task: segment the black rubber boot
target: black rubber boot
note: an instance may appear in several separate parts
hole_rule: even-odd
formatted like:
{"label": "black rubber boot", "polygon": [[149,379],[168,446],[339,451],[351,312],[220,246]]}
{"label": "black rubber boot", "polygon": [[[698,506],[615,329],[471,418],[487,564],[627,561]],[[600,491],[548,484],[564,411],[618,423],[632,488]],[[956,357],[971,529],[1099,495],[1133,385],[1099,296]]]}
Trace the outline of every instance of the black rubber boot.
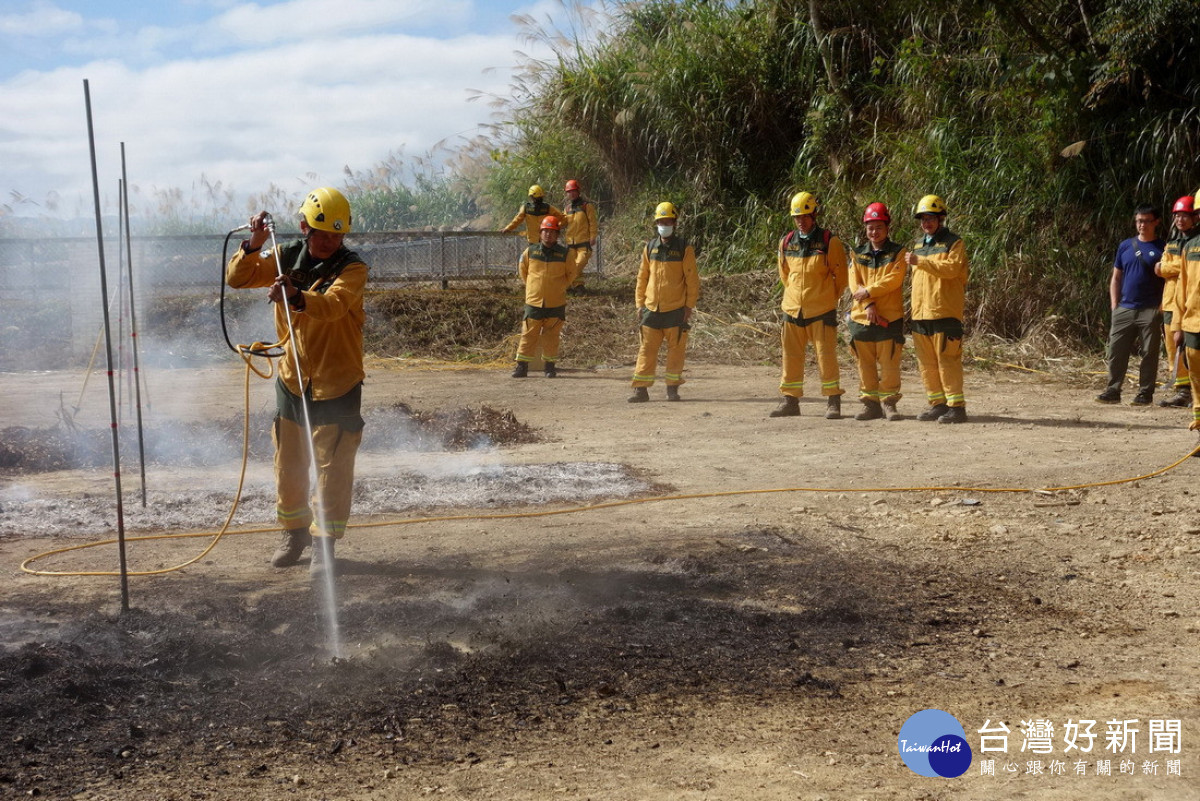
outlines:
{"label": "black rubber boot", "polygon": [[524,378],[528,376],[528,362],[518,361],[511,375],[514,378]]}
{"label": "black rubber boot", "polygon": [[546,378],[556,378],[558,374],[555,365],[554,361],[544,361],[544,374]]}
{"label": "black rubber boot", "polygon": [[677,402],[682,400],[679,394],[679,390],[677,385],[672,385],[666,387],[667,400],[673,402]]}
{"label": "black rubber boot", "polygon": [[801,413],[799,405],[798,398],[784,395],[780,405],[769,413],[769,417],[775,418],[779,417],[796,416],[800,416]]}

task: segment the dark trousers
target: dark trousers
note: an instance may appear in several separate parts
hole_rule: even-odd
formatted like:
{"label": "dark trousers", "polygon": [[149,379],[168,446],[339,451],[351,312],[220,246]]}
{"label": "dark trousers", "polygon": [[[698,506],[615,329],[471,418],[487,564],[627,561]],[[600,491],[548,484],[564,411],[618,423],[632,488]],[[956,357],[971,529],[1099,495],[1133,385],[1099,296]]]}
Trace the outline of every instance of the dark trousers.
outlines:
{"label": "dark trousers", "polygon": [[1140,360],[1138,383],[1138,394],[1152,396],[1155,390],[1162,333],[1162,314],[1157,308],[1133,309],[1119,307],[1113,311],[1108,346],[1108,390],[1120,393],[1130,359],[1136,344],[1140,341]]}

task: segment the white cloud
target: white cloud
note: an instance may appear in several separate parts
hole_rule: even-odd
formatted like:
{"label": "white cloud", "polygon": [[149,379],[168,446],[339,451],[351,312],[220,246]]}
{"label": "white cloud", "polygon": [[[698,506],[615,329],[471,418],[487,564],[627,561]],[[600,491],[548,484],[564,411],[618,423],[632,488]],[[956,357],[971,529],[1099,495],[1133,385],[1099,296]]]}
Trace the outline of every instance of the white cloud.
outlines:
{"label": "white cloud", "polygon": [[8,36],[38,38],[55,38],[82,30],[84,26],[83,17],[77,13],[64,10],[45,0],[36,0],[28,11],[0,15],[0,35]]}
{"label": "white cloud", "polygon": [[467,21],[472,4],[460,0],[339,0],[335,4],[325,0],[289,0],[265,6],[251,3],[235,6],[214,20],[214,27],[223,34],[249,44],[260,44],[311,38],[326,40],[330,37],[371,31],[379,28],[406,24],[435,22],[441,24]]}
{"label": "white cloud", "polygon": [[[470,103],[468,88],[506,97],[516,48],[527,50],[513,34],[488,36],[466,34],[444,39],[395,33],[382,17],[386,6],[395,14],[459,13],[463,3],[341,1],[343,28],[314,30],[298,22],[271,43],[260,43],[225,54],[182,49],[182,41],[195,45],[199,31],[146,26],[135,32],[141,51],[179,49],[179,57],[151,65],[138,58],[98,58],[80,67],[25,72],[0,82],[0,101],[6,112],[0,119],[0,203],[14,189],[39,201],[53,191],[63,196],[62,215],[91,207],[91,174],[83,100],[83,79],[90,83],[102,195],[114,195],[120,173],[120,143],[125,142],[134,202],[156,189],[195,187],[202,177],[243,194],[262,192],[272,185],[297,193],[315,183],[344,184],[343,167],[366,171],[395,151],[421,157],[445,139],[456,145],[479,132],[481,124],[490,121],[487,103]],[[309,19],[315,0],[295,0],[255,11]],[[216,30],[249,7],[239,5],[207,29]]]}

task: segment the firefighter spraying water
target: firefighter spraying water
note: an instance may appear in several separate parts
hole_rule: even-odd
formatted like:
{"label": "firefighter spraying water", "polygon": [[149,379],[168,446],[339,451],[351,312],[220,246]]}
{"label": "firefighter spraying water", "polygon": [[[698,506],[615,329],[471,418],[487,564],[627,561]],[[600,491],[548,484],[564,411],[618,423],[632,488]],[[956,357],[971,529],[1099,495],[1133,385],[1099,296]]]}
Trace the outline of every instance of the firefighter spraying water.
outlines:
{"label": "firefighter spraying water", "polygon": [[[347,199],[336,189],[323,187],[310,191],[299,210],[300,240],[278,246],[274,240],[274,223],[265,211],[250,218],[249,237],[227,263],[225,278],[230,288],[267,288],[267,298],[274,304],[276,332],[283,355],[279,362],[276,386],[277,412],[271,433],[275,448],[276,514],[284,534],[270,561],[280,569],[298,564],[305,550],[311,546],[310,573],[325,584],[332,613],[335,541],[344,535],[350,511],[356,454],[362,438],[361,392],[365,374],[363,364],[364,289],[368,268],[359,256],[345,247],[343,239],[351,229],[351,211]],[[336,626],[331,613],[331,639],[337,656]]]}

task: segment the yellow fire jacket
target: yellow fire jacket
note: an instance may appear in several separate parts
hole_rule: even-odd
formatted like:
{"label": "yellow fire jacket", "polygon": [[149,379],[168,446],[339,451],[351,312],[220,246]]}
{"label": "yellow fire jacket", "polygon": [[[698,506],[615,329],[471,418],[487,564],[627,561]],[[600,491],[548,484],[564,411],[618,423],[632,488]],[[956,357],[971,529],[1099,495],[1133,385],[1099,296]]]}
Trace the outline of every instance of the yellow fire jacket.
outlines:
{"label": "yellow fire jacket", "polygon": [[969,270],[964,241],[943,225],[932,237],[932,242],[926,244],[924,235],[918,235],[909,249],[920,258],[912,270],[911,293],[911,320],[930,320],[953,318],[961,321],[964,317],[965,291]]}
{"label": "yellow fire jacket", "polygon": [[567,305],[567,289],[575,278],[577,261],[574,251],[561,244],[548,247],[539,242],[526,248],[521,257],[518,269],[521,280],[525,283],[526,291],[525,301],[528,305],[545,308],[554,308]]}
{"label": "yellow fire jacket", "polygon": [[1185,249],[1194,241],[1200,242],[1193,228],[1193,235],[1189,237],[1179,235],[1167,242],[1163,250],[1158,273],[1164,280],[1163,298],[1161,308],[1162,312],[1172,312],[1172,319],[1168,329],[1174,331],[1181,330],[1183,311],[1183,298],[1179,288],[1179,279],[1183,266]]}
{"label": "yellow fire jacket", "polygon": [[[286,352],[278,364],[279,377],[293,394],[302,396],[304,388],[311,387],[312,399],[318,401],[342,397],[365,379],[363,363],[364,289],[369,269],[355,253],[343,248],[325,262],[314,264],[308,254],[303,240],[277,247],[279,254],[269,249],[248,253],[239,248],[226,266],[226,283],[233,288],[271,287],[277,275],[277,257],[287,273],[308,284],[303,289],[304,311],[291,310],[291,319],[296,338],[288,339],[287,317],[283,303],[274,304],[276,333]],[[301,388],[296,372],[294,351],[298,351],[305,387]]]}
{"label": "yellow fire jacket", "polygon": [[683,307],[694,308],[699,298],[699,279],[694,249],[680,236],[674,235],[666,240],[656,236],[643,247],[636,291],[637,309],[645,308],[655,312],[669,312]]}
{"label": "yellow fire jacket", "polygon": [[564,212],[567,220],[566,239],[567,245],[589,245],[598,237],[598,225],[595,204],[588,200],[579,198],[574,201],[569,202]]}
{"label": "yellow fire jacket", "polygon": [[537,204],[526,202],[508,225],[502,229],[502,233],[508,233],[514,231],[523,221],[526,228],[526,236],[528,244],[534,244],[540,242],[540,228],[542,220],[547,216],[557,217],[560,227],[565,227],[567,223],[567,218],[559,209],[545,202]]}
{"label": "yellow fire jacket", "polygon": [[[1181,330],[1193,334],[1200,333],[1200,235],[1193,234],[1189,239],[1182,240],[1179,251],[1180,270],[1177,289],[1177,301],[1181,309]],[[1177,330],[1173,320],[1172,330]]]}
{"label": "yellow fire jacket", "polygon": [[886,320],[882,325],[902,319],[904,311],[903,284],[907,269],[905,259],[907,252],[903,246],[888,239],[881,250],[875,251],[869,242],[855,248],[849,278],[849,286],[852,294],[861,288],[866,288],[870,295],[866,300],[852,300],[851,319],[863,325],[868,325],[867,306],[875,305],[877,314]]}
{"label": "yellow fire jacket", "polygon": [[789,316],[800,319],[809,319],[823,315],[836,308],[848,284],[847,254],[842,240],[819,227],[815,227],[808,238],[802,238],[796,229],[781,238],[777,251],[779,275],[784,287],[781,309]]}

